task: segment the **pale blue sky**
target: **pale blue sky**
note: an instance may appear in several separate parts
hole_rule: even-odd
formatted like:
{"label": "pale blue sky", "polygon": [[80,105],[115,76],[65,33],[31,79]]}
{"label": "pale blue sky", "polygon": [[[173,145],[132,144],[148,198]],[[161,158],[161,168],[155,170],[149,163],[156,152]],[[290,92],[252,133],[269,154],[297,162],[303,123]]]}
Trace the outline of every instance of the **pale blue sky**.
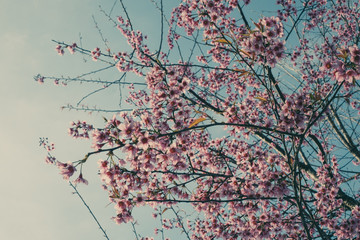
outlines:
{"label": "pale blue sky", "polygon": [[[91,89],[84,86],[55,87],[51,82],[40,86],[32,79],[35,74],[73,76],[84,72],[92,67],[91,63],[83,64],[81,57],[71,56],[67,52],[65,57],[58,56],[54,49],[56,45],[51,40],[77,42],[81,33],[85,47],[93,48],[100,45],[101,41],[92,19],[93,13],[102,26],[108,26],[104,30],[104,34],[109,37],[111,45],[116,46],[116,39],[120,34],[111,28],[111,23],[107,22],[100,13],[98,6],[101,4],[107,12],[115,1],[83,0],[0,0],[0,68],[1,76],[0,99],[1,115],[0,119],[1,133],[0,155],[2,172],[0,176],[1,193],[0,202],[0,239],[20,240],[25,239],[43,240],[84,239],[92,240],[103,239],[101,233],[76,195],[71,194],[72,190],[59,174],[57,168],[44,164],[45,152],[38,145],[38,137],[48,137],[57,144],[55,155],[63,162],[79,160],[89,150],[89,143],[73,140],[66,134],[71,120],[100,119],[102,115],[96,114],[89,116],[83,113],[60,111],[60,106],[78,100]],[[113,207],[108,205],[107,193],[101,190],[96,168],[98,158],[94,156],[85,168],[85,176],[90,182],[89,186],[78,188],[99,219],[111,239],[134,239],[130,226],[118,226],[110,219],[114,214]],[[127,2],[129,10],[142,28],[154,33],[158,32],[158,20],[156,16],[150,1],[136,0]],[[149,221],[153,222],[152,218],[141,214],[142,225],[139,229],[141,233],[152,233]],[[152,15],[154,21],[149,21]],[[122,46],[117,46],[119,51]]]}

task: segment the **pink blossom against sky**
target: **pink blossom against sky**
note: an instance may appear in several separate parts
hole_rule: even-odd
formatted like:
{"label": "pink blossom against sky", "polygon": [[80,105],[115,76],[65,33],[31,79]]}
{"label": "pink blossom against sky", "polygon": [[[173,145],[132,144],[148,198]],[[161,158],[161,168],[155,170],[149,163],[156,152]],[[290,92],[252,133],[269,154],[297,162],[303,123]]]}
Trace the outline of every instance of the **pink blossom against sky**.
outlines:
{"label": "pink blossom against sky", "polygon": [[[0,71],[1,75],[0,98],[1,113],[0,118],[1,133],[0,152],[1,165],[0,184],[1,193],[0,202],[0,239],[20,240],[24,239],[45,240],[82,239],[93,240],[102,239],[102,234],[77,196],[72,194],[72,190],[59,174],[57,168],[45,164],[45,151],[37,145],[39,137],[46,137],[55,142],[56,157],[62,162],[80,160],[86,152],[91,151],[89,142],[74,140],[69,137],[67,131],[72,120],[88,120],[93,123],[102,119],[100,114],[96,114],[92,117],[85,113],[59,110],[62,105],[75,102],[88,92],[87,85],[73,85],[69,87],[63,87],[47,82],[40,86],[32,79],[36,74],[74,76],[78,75],[95,65],[82,63],[82,57],[69,54],[67,50],[64,56],[60,57],[55,50],[56,44],[50,40],[78,42],[80,32],[85,46],[93,50],[101,40],[94,25],[92,14],[98,20],[100,27],[111,23],[105,21],[98,8],[101,3],[105,11],[109,11],[115,1],[85,0],[81,1],[65,0],[0,0]],[[98,157],[89,159],[94,162],[85,166],[83,177],[90,182],[88,186],[80,186],[79,190],[102,224],[111,239],[134,239],[130,225],[116,225],[111,218],[114,214],[113,206],[108,206],[107,193],[101,190],[99,178],[96,174]],[[137,4],[130,0],[125,2],[131,11],[137,9],[136,21],[141,22],[144,30],[158,32],[158,24],[147,19],[154,16],[154,12],[148,12],[149,7],[153,7],[150,0],[141,0],[142,4]],[[145,216],[139,226],[140,233],[154,235],[148,230],[154,227],[146,227],[153,219],[145,208],[140,216]],[[113,39],[120,35],[113,31],[108,36]],[[158,44],[157,39],[153,42]]]}

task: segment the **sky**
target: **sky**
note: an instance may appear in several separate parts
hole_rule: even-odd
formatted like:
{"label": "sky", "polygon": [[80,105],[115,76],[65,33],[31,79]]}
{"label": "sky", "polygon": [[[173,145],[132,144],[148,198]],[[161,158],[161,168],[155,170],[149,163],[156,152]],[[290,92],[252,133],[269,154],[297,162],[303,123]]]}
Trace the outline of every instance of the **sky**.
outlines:
{"label": "sky", "polygon": [[[32,77],[38,74],[48,76],[76,76],[94,68],[93,62],[84,62],[81,56],[72,56],[67,53],[62,57],[58,56],[55,50],[56,44],[50,40],[64,41],[70,43],[79,41],[80,36],[85,47],[92,49],[102,42],[94,23],[92,15],[97,20],[104,36],[113,39],[109,42],[115,46],[120,35],[99,11],[99,4],[108,13],[112,7],[115,0],[102,1],[96,0],[0,0],[0,70],[1,74],[0,101],[1,113],[0,117],[1,135],[0,153],[1,161],[0,187],[1,191],[0,204],[0,239],[58,240],[69,239],[103,239],[102,234],[86,209],[70,187],[62,178],[55,167],[46,165],[44,160],[46,153],[39,145],[39,137],[48,137],[56,146],[54,154],[61,162],[80,160],[90,150],[91,143],[72,139],[66,134],[72,120],[86,120],[99,123],[102,115],[95,113],[91,115],[81,112],[61,110],[60,106],[76,102],[94,89],[86,85],[73,85],[66,87],[56,86],[49,81],[40,86]],[[113,207],[108,205],[107,193],[101,189],[96,169],[98,157],[93,157],[84,168],[84,176],[90,182],[89,186],[79,186],[80,192],[107,232],[110,239],[135,239],[130,225],[117,225],[110,219],[114,214]],[[159,22],[149,10],[154,8],[150,1],[144,0],[128,1],[126,3],[130,13],[134,14],[134,20],[144,29],[155,34],[159,32]],[[136,213],[139,218],[139,232],[143,235],[152,235],[153,220],[147,209],[141,209]],[[118,99],[108,99],[109,91],[93,100],[106,105],[118,101]],[[107,76],[111,79],[116,79],[118,72],[109,72]],[[113,17],[118,15],[116,11],[120,10],[118,3],[112,13]],[[119,49],[127,47],[119,42]]]}

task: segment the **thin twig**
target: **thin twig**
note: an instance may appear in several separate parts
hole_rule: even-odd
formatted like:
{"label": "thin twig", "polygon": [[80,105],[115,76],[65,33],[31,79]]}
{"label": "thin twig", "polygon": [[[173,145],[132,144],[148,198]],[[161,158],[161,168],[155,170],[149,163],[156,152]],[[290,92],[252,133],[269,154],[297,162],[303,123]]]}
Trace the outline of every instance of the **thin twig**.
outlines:
{"label": "thin twig", "polygon": [[95,221],[100,229],[103,233],[105,238],[109,240],[109,238],[106,233],[106,232],[99,222],[94,214],[81,195],[78,191],[76,187],[69,181],[70,186],[74,189],[75,192],[81,200],[84,205],[88,210],[92,217]]}
{"label": "thin twig", "polygon": [[135,227],[135,223],[133,222],[131,222],[132,228],[133,228],[133,232],[137,240],[139,240],[137,232]]}

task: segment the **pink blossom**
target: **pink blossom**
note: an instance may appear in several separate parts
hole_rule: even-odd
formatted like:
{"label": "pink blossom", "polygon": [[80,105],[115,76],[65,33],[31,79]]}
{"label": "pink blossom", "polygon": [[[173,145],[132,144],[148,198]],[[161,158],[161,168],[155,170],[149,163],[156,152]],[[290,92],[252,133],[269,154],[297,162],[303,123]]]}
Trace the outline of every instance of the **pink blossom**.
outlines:
{"label": "pink blossom", "polygon": [[360,52],[359,48],[355,45],[351,47],[349,47],[349,50],[351,57],[350,61],[358,65],[360,65]]}
{"label": "pink blossom", "polygon": [[[353,239],[358,237],[360,218],[358,199],[356,159],[359,102],[360,54],[358,44],[359,16],[357,1],[314,1],[277,0],[277,16],[248,14],[250,0],[183,0],[163,22],[168,34],[168,46],[154,44],[141,31],[135,30],[135,21],[130,21],[131,16],[117,17],[116,28],[129,45],[129,51],[102,54],[99,47],[92,50],[81,49],[80,54],[90,54],[100,69],[104,64],[122,73],[111,83],[108,74],[97,70],[73,79],[60,78],[62,82],[80,81],[98,83],[111,93],[111,87],[128,83],[127,93],[123,92],[120,112],[109,119],[105,111],[105,123],[96,127],[84,121],[72,122],[68,132],[72,138],[91,139],[94,150],[73,165],[91,164],[90,158],[105,157],[98,162],[99,176],[115,210],[114,222],[121,224],[132,221],[135,207],[146,205],[152,207],[154,216],[161,216],[163,229],[179,228],[187,233],[190,239],[305,239],[326,238]],[[72,164],[57,162],[48,152],[47,163],[57,165],[64,179],[69,179],[76,170]],[[64,43],[55,48],[60,55],[66,47],[72,54],[78,46]],[[178,211],[169,214],[169,208],[182,203],[185,207]],[[49,153],[53,146],[42,138],[41,144]],[[87,183],[81,172],[74,183]],[[188,49],[184,42],[195,48]],[[129,78],[134,73],[139,77]],[[166,218],[174,213],[174,218]]]}
{"label": "pink blossom", "polygon": [[46,156],[45,161],[47,164],[55,164],[56,158],[52,156]]}
{"label": "pink blossom", "polygon": [[93,60],[96,61],[97,61],[101,54],[101,52],[99,48],[95,48],[92,52],[91,50],[91,55]]}
{"label": "pink blossom", "polygon": [[62,177],[66,180],[67,180],[73,175],[76,170],[74,166],[73,166],[71,162],[66,163],[62,163],[58,161],[56,164],[60,171],[60,174],[64,176]]}
{"label": "pink blossom", "polygon": [[88,181],[87,180],[83,178],[82,173],[80,173],[79,177],[75,180],[72,182],[75,184],[82,183],[83,184],[88,185]]}
{"label": "pink blossom", "polygon": [[62,46],[61,45],[57,45],[55,49],[58,53],[60,56],[64,55],[64,51]]}
{"label": "pink blossom", "polygon": [[39,84],[43,84],[44,82],[44,77],[41,76],[37,78],[37,81]]}

